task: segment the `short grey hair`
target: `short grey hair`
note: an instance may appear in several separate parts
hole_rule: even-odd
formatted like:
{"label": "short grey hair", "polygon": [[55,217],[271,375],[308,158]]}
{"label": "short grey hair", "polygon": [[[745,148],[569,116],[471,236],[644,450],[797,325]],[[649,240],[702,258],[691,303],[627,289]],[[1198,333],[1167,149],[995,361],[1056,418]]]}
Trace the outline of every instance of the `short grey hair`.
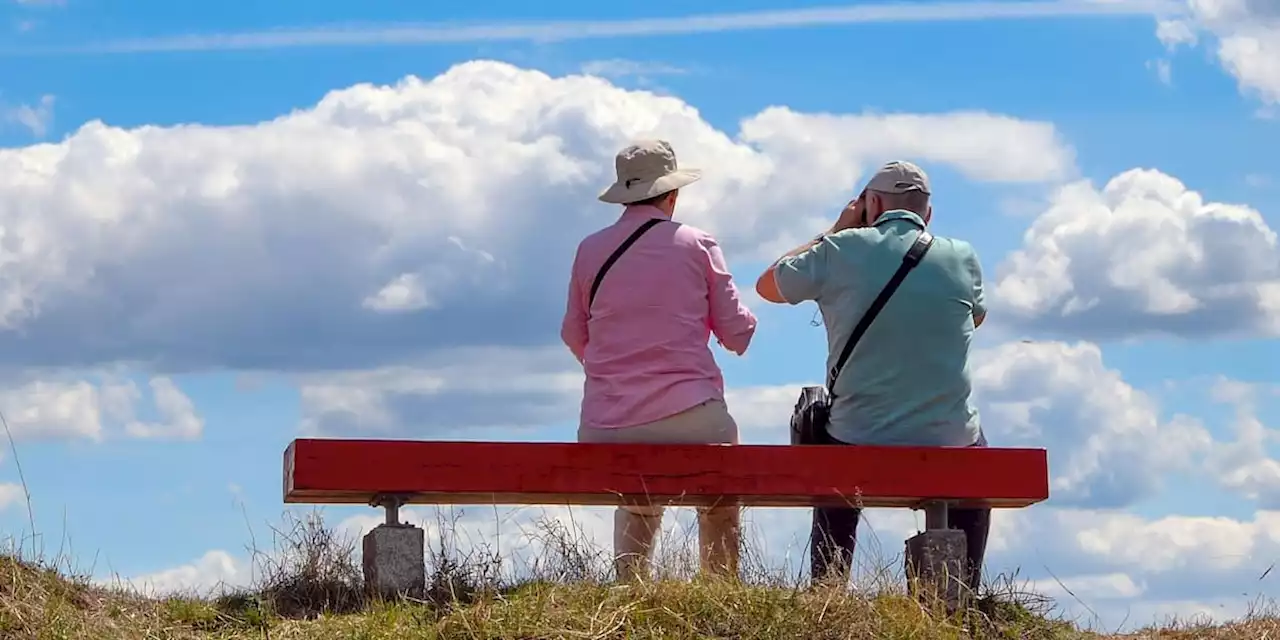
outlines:
{"label": "short grey hair", "polygon": [[900,209],[910,211],[922,216],[928,212],[930,201],[930,194],[917,190],[913,190],[900,193],[876,192],[881,198],[887,211]]}

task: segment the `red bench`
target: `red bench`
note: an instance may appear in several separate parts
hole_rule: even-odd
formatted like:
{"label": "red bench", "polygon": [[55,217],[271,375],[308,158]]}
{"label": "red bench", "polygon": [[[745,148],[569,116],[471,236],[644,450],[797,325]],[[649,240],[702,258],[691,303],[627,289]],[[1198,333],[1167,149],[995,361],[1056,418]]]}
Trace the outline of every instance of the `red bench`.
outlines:
{"label": "red bench", "polygon": [[[290,444],[284,454],[284,503],[375,505],[387,508],[387,521],[364,539],[364,569],[369,586],[385,594],[419,591],[425,582],[422,529],[399,523],[398,508],[406,504],[594,505],[657,502],[690,506],[736,501],[743,506],[805,507],[855,504],[864,507],[896,507],[926,510],[926,535],[952,539],[962,532],[945,530],[947,507],[986,505],[995,508],[1022,508],[1048,498],[1048,457],[1044,449],[738,445],[614,444],[301,439]],[[938,566],[934,569],[959,575],[958,565]],[[916,562],[934,566],[946,559],[922,558]],[[941,547],[926,545],[925,555],[939,555]]]}

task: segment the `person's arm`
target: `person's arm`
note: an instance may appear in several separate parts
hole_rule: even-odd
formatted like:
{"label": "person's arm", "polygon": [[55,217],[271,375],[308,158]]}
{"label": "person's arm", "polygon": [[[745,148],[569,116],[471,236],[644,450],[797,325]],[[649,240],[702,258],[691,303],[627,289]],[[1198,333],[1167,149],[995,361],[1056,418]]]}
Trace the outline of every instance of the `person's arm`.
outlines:
{"label": "person's arm", "polygon": [[[792,295],[783,295],[778,274],[784,262],[788,263],[787,269],[794,270],[807,268],[812,269],[813,262],[805,256],[814,250],[826,238],[823,234],[785,254],[766,269],[757,280],[756,289],[759,296],[769,302],[780,304],[796,304],[804,300],[816,298],[816,291],[810,296],[805,296],[801,289],[811,288],[815,285],[821,287],[819,283],[811,282],[807,288],[803,282],[794,282],[790,285],[793,290]],[[798,264],[792,259],[798,259]],[[799,279],[804,279],[802,275]]]}
{"label": "person's arm", "polygon": [[733,353],[741,355],[747,350],[757,326],[757,318],[742,302],[722,251],[717,242],[710,235],[704,235],[698,240],[706,266],[711,329],[720,344]]}
{"label": "person's arm", "polygon": [[[846,205],[831,228],[808,242],[786,253],[766,269],[757,280],[756,289],[761,298],[767,301],[780,304],[797,304],[802,301],[816,299],[821,288],[821,280],[825,278],[826,255],[824,245],[827,236],[847,229],[866,226],[865,193]],[[780,274],[786,272],[782,277],[786,282],[780,280]]]}
{"label": "person's arm", "polygon": [[987,312],[987,308],[985,302],[982,272],[980,262],[975,252],[971,251],[969,255],[969,266],[972,276],[973,287],[971,303],[974,327],[976,328],[982,325],[985,319]]}
{"label": "person's arm", "polygon": [[826,281],[828,270],[828,258],[831,247],[830,241],[825,234],[814,241],[793,250],[781,258],[763,273],[757,284],[757,292],[765,299],[774,303],[794,305],[804,301],[817,300],[820,296]]}
{"label": "person's arm", "polygon": [[580,283],[577,277],[579,254],[575,254],[574,264],[571,270],[566,309],[562,322],[561,335],[562,340],[580,363],[583,362],[588,339],[587,330],[587,310],[584,306],[583,293]]}

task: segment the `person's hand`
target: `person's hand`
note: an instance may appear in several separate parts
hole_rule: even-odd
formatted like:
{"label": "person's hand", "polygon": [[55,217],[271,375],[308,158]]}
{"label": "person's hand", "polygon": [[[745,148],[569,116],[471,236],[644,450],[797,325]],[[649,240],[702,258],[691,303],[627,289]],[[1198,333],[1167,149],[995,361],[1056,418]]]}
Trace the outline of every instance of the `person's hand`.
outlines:
{"label": "person's hand", "polygon": [[856,198],[848,203],[841,212],[837,220],[831,229],[831,233],[836,233],[847,229],[865,226],[865,193],[862,193]]}

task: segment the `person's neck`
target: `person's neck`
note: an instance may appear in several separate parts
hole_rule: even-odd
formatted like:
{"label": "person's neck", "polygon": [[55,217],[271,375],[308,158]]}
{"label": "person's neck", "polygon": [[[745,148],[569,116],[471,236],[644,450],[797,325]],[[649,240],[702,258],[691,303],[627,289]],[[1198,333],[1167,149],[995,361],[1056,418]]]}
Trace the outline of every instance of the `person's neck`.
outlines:
{"label": "person's neck", "polygon": [[650,216],[657,215],[668,219],[673,218],[673,212],[650,204],[646,204],[642,205],[626,205],[626,212],[643,210],[644,214]]}
{"label": "person's neck", "polygon": [[901,208],[895,208],[893,209],[888,209],[883,211],[870,220],[869,224],[874,225],[887,216],[887,215],[897,213],[906,213],[911,214],[918,218],[927,226],[929,222],[929,217],[924,214],[913,211],[909,209]]}

